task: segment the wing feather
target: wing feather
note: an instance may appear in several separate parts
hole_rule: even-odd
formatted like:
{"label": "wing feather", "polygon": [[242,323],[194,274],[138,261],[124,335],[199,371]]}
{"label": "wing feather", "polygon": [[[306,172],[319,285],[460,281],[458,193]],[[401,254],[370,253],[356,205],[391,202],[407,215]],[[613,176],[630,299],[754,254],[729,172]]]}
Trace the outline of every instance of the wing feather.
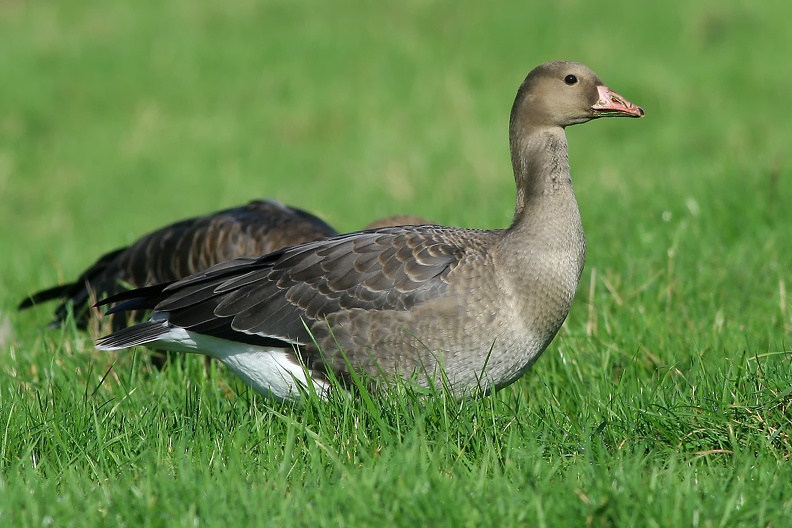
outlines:
{"label": "wing feather", "polygon": [[156,311],[167,312],[169,323],[190,329],[198,325],[210,335],[244,333],[303,343],[310,339],[304,323],[311,324],[339,311],[404,310],[443,294],[447,287],[446,276],[465,255],[464,245],[448,235],[459,231],[437,226],[387,228],[339,236],[295,246],[255,259],[242,259],[218,266],[170,285],[164,292],[169,295],[157,305]]}

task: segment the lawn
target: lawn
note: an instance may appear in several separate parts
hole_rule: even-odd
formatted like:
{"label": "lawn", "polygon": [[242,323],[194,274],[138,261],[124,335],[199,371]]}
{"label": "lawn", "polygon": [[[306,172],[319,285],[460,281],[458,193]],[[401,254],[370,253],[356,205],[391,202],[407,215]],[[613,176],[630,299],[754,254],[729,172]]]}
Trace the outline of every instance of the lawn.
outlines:
{"label": "lawn", "polygon": [[[0,3],[0,385],[0,526],[191,526],[218,525],[323,526],[788,526],[792,517],[792,187],[789,107],[792,4],[670,0],[664,3],[558,1],[541,3],[412,0],[383,2],[141,0],[137,2],[14,0]],[[507,137],[508,113],[518,85],[533,65],[560,58],[586,62],[613,89],[647,110],[643,120],[604,120],[568,130],[572,174],[588,240],[587,265],[571,314],[552,346],[521,380],[491,397],[459,402],[441,393],[424,398],[407,390],[385,397],[310,401],[298,408],[263,401],[217,364],[206,370],[200,357],[187,357],[158,372],[143,351],[102,354],[72,325],[48,331],[49,306],[18,314],[16,304],[30,292],[73,278],[98,256],[166,223],[266,196],[316,212],[341,231],[355,230],[377,216],[413,213],[450,225],[486,228],[506,227],[513,213],[514,191]]]}

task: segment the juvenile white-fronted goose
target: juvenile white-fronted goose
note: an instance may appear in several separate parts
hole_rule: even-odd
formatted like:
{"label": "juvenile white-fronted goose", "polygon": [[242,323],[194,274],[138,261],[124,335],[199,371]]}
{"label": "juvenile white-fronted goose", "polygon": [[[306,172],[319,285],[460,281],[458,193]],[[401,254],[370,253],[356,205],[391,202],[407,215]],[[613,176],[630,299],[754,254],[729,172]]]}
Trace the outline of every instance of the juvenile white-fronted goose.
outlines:
{"label": "juvenile white-fronted goose", "polygon": [[[59,300],[51,327],[58,327],[65,322],[71,304],[77,326],[86,329],[90,316],[92,299],[121,292],[128,289],[175,281],[204,270],[218,263],[245,256],[260,256],[289,246],[338,235],[336,231],[321,219],[305,211],[271,200],[255,200],[246,205],[180,221],[146,234],[131,245],[103,255],[73,282],[46,289],[33,294],[18,305],[18,309],[23,310],[48,301]],[[431,223],[421,218],[407,215],[401,215],[377,220],[366,229],[388,225],[402,225]],[[123,328],[131,321],[140,320],[141,312],[113,318],[112,327],[116,330]]]}
{"label": "juvenile white-fronted goose", "polygon": [[219,359],[259,393],[286,400],[300,399],[303,385],[313,383],[319,394],[326,394],[328,371],[342,381],[350,379],[350,369],[373,379],[387,380],[401,377],[421,386],[437,384],[443,373],[453,393],[460,396],[502,388],[519,378],[548,346],[568,314],[584,263],[585,239],[570,178],[565,127],[601,117],[642,117],[644,111],[608,89],[590,69],[575,62],[551,62],[531,70],[519,89],[511,112],[509,137],[518,197],[514,219],[509,229],[490,231],[434,226],[393,227],[343,235],[280,250],[258,258],[244,258],[226,262],[177,282],[123,293],[102,303],[121,302],[109,312],[153,308],[151,320],[104,337],[97,342],[98,349],[113,350],[144,344],[167,350],[201,353]]}

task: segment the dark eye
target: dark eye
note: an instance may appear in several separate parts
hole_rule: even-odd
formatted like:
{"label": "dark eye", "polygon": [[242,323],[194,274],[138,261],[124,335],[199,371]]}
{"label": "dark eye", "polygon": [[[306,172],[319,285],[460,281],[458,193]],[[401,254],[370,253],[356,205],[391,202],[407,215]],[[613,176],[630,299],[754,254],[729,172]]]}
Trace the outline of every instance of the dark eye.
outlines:
{"label": "dark eye", "polygon": [[564,82],[568,85],[572,85],[576,84],[578,81],[577,76],[569,74],[571,75],[567,75],[564,79]]}

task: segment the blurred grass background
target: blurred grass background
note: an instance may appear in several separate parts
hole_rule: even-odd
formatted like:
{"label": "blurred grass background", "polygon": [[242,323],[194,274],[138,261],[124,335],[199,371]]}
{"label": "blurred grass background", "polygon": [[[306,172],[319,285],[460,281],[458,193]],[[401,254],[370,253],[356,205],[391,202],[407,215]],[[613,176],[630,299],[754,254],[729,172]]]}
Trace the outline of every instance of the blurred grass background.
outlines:
{"label": "blurred grass background", "polygon": [[[0,4],[0,230],[1,388],[8,405],[53,383],[91,391],[105,370],[73,379],[41,374],[51,362],[88,361],[103,361],[85,337],[42,331],[50,316],[46,308],[18,315],[14,305],[28,293],[74,277],[98,256],[166,223],[268,196],[317,213],[341,231],[356,229],[375,217],[399,213],[419,214],[444,224],[488,228],[503,227],[511,220],[514,193],[507,139],[508,112],[518,85],[532,66],[553,59],[580,60],[593,68],[610,87],[647,111],[646,119],[597,122],[568,130],[572,173],[588,239],[588,261],[576,304],[564,331],[526,378],[512,388],[539,408],[560,405],[570,416],[607,402],[610,388],[585,381],[617,374],[633,361],[657,398],[685,398],[683,392],[664,393],[671,371],[685,377],[673,387],[726,387],[743,360],[766,356],[776,361],[774,375],[753,380],[762,388],[789,386],[789,359],[792,220],[789,145],[792,132],[789,104],[792,5],[787,2],[681,1],[640,5],[634,2],[497,2],[404,0],[400,3],[230,0],[212,3],[181,0],[127,2],[6,0]],[[772,460],[788,460],[789,394],[775,393],[774,420],[788,420],[771,441],[783,443]],[[568,394],[567,367],[578,373],[580,393]],[[504,470],[498,485],[508,494],[515,477]],[[659,513],[694,488],[688,487],[658,506]],[[560,489],[570,491],[579,476],[572,469]],[[183,394],[177,378],[172,384],[151,389]],[[398,468],[404,461],[386,447],[385,458]],[[729,525],[729,516],[705,517],[713,525]],[[772,502],[774,508],[789,512],[790,502]],[[6,426],[7,439],[23,431]],[[598,512],[596,500],[582,511]],[[593,516],[606,524],[619,518]]]}
{"label": "blurred grass background", "polygon": [[[95,3],[5,2],[2,8],[2,61],[0,189],[3,199],[0,239],[8,248],[21,238],[44,251],[9,251],[3,260],[6,289],[18,296],[52,279],[53,267],[70,276],[99,252],[130,241],[146,231],[177,219],[267,195],[318,212],[343,231],[357,228],[374,216],[400,212],[420,213],[447,224],[503,227],[511,217],[513,188],[506,139],[507,116],[517,86],[528,69],[545,60],[567,58],[589,63],[612,88],[647,108],[648,118],[641,123],[619,122],[570,130],[575,182],[594,251],[625,227],[611,218],[628,215],[631,223],[656,223],[663,211],[684,212],[686,198],[698,199],[707,216],[729,211],[736,221],[790,188],[780,176],[790,125],[778,116],[791,73],[781,58],[789,48],[784,7],[756,9],[744,3],[703,2],[654,9],[573,2],[479,4],[418,1],[386,4],[359,2],[175,2]],[[748,198],[736,187],[765,189],[765,194],[735,210],[723,202]]]}

